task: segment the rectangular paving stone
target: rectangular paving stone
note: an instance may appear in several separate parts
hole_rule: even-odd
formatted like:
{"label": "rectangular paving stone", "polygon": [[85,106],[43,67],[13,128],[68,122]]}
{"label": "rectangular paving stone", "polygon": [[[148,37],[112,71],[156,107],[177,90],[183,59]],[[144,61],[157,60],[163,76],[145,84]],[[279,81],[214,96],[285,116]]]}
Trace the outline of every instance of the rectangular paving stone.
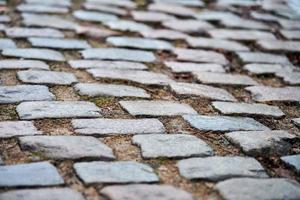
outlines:
{"label": "rectangular paving stone", "polygon": [[197,79],[199,81],[202,83],[212,84],[229,85],[238,85],[242,86],[253,85],[259,85],[257,82],[250,77],[245,75],[233,74],[222,73],[204,72],[193,72]]}
{"label": "rectangular paving stone", "polygon": [[0,187],[19,187],[23,186],[27,187],[34,186],[51,186],[60,185],[64,183],[64,181],[54,166],[48,162],[35,162],[37,163],[22,164],[14,165],[0,166]]}
{"label": "rectangular paving stone", "polygon": [[88,69],[87,72],[91,74],[94,78],[99,79],[107,78],[108,79],[127,80],[138,83],[148,85],[167,85],[172,82],[174,82],[173,80],[166,75],[159,73],[152,72],[139,70],[133,70],[113,69]]}
{"label": "rectangular paving stone", "polygon": [[0,16],[0,22],[3,23],[11,22],[11,19],[8,15],[2,14]]}
{"label": "rectangular paving stone", "polygon": [[166,14],[166,13],[157,12],[149,11],[139,11],[133,10],[135,11],[131,11],[131,16],[132,16],[134,20],[138,21],[147,22],[160,22],[170,20],[172,20],[177,19],[174,16]]}
{"label": "rectangular paving stone", "polygon": [[216,5],[220,7],[225,7],[236,6],[247,7],[256,6],[260,6],[260,2],[258,2],[254,0],[218,0]]}
{"label": "rectangular paving stone", "polygon": [[183,62],[165,61],[164,64],[169,68],[171,68],[172,72],[179,73],[196,72],[221,72],[219,73],[225,72],[225,68],[221,65],[220,64],[208,63],[197,63]]}
{"label": "rectangular paving stone", "polygon": [[178,19],[174,20],[170,20],[162,22],[162,25],[167,28],[178,31],[188,33],[196,33],[203,32],[206,30],[215,28],[214,27],[214,26],[208,22],[200,20],[195,20],[191,19],[187,20]]}
{"label": "rectangular paving stone", "polygon": [[296,126],[300,127],[300,118],[295,118],[291,120],[296,124]]}
{"label": "rectangular paving stone", "polygon": [[279,107],[275,106],[271,106],[266,104],[262,104],[254,103],[253,104],[247,103],[242,103],[222,102],[214,102],[213,101],[212,106],[223,114],[230,115],[236,115],[234,114],[243,115],[249,115],[268,116],[278,118],[282,117],[285,115]]}
{"label": "rectangular paving stone", "polygon": [[225,65],[229,64],[229,62],[225,57],[224,55],[213,51],[196,50],[192,49],[175,48],[173,51],[177,56],[178,61],[179,60],[186,61],[198,62],[209,63],[214,63],[218,64]]}
{"label": "rectangular paving stone", "polygon": [[265,50],[276,51],[297,52],[300,53],[300,42],[295,41],[291,41],[275,40],[260,40],[256,42],[258,43],[257,44]]}
{"label": "rectangular paving stone", "polygon": [[166,13],[171,14],[182,17],[193,17],[193,15],[197,12],[191,8],[186,7],[181,5],[175,4],[171,4],[167,2],[165,3],[161,3],[162,2],[158,3],[153,3],[148,5],[148,10],[152,11],[156,11]]}
{"label": "rectangular paving stone", "polygon": [[13,49],[17,48],[17,46],[15,42],[13,40],[4,38],[0,38],[0,49],[9,49],[9,48]]}
{"label": "rectangular paving stone", "polygon": [[27,39],[30,42],[33,47],[41,47],[48,48],[73,50],[82,49],[86,49],[91,48],[91,47],[87,41],[85,40],[70,39],[58,38],[44,38],[32,37]]}
{"label": "rectangular paving stone", "polygon": [[198,96],[202,98],[205,98],[213,100],[228,101],[237,101],[234,96],[233,97],[230,93],[223,89],[209,86],[200,84],[186,83],[181,82],[178,82],[170,84],[171,90],[175,92],[177,94],[182,95],[187,97],[194,96]]}
{"label": "rectangular paving stone", "polygon": [[42,61],[30,60],[25,60],[7,59],[8,60],[3,59],[1,60],[0,61],[0,70],[3,69],[34,69],[49,70],[49,65]]}
{"label": "rectangular paving stone", "polygon": [[134,37],[127,37],[121,36],[123,37],[110,37],[106,39],[106,42],[115,46],[120,47],[125,47],[142,49],[151,50],[171,50],[173,47],[171,43],[161,40],[149,39]]}
{"label": "rectangular paving stone", "polygon": [[197,179],[213,181],[219,181],[232,178],[241,177],[248,177],[267,178],[268,176],[266,172],[263,167],[256,159],[248,157],[230,156],[226,157],[216,156],[211,157],[201,158],[193,158],[182,160],[177,163],[177,167],[179,168],[180,175],[188,179]]}
{"label": "rectangular paving stone", "polygon": [[35,135],[39,135],[43,134],[42,132],[37,130],[37,129],[31,121],[1,121],[0,124],[0,138],[8,138],[18,136]]}
{"label": "rectangular paving stone", "polygon": [[107,146],[99,140],[93,137],[85,136],[27,136],[25,137],[20,137],[19,140],[20,145],[23,151],[28,151],[32,152],[37,153],[44,158],[55,159],[59,160],[70,159],[83,159],[106,160],[115,160],[112,149]]}
{"label": "rectangular paving stone", "polygon": [[72,119],[72,125],[76,133],[86,135],[106,136],[115,135],[139,134],[155,134],[164,133],[165,131],[164,125],[157,119]]}
{"label": "rectangular paving stone", "polygon": [[24,200],[41,200],[44,198],[49,198],[57,200],[84,200],[84,199],[83,195],[75,190],[68,188],[44,188],[42,189],[20,189],[8,191],[4,192],[0,194],[0,199],[7,199]]}
{"label": "rectangular paving stone", "polygon": [[110,30],[105,28],[93,26],[94,25],[87,25],[85,26],[80,26],[76,27],[75,32],[79,35],[85,36],[90,38],[99,39],[105,38],[110,36],[119,35],[121,34],[119,32]]}
{"label": "rectangular paving stone", "polygon": [[144,182],[147,183],[158,182],[159,179],[152,168],[148,165],[132,161],[103,162],[98,161],[96,162],[83,162],[74,164],[74,168],[78,176],[82,179],[85,184],[100,183],[140,183]]}
{"label": "rectangular paving stone", "polygon": [[209,156],[213,155],[213,151],[211,147],[202,140],[192,135],[178,134],[152,134],[148,135],[135,135],[132,139],[132,143],[140,147],[142,156],[144,159],[159,158],[177,158],[190,157],[205,156]]}
{"label": "rectangular paving stone", "polygon": [[21,12],[37,13],[48,14],[65,14],[69,12],[68,8],[64,7],[60,7],[51,5],[33,4],[20,4],[16,7],[16,11],[17,10]]}
{"label": "rectangular paving stone", "polygon": [[30,48],[19,48],[15,49],[5,49],[1,52],[3,56],[14,57],[26,58],[33,59],[45,60],[52,61],[65,61],[63,54],[57,51],[48,49]]}
{"label": "rectangular paving stone", "polygon": [[111,200],[119,200],[123,199],[138,200],[142,199],[153,200],[157,200],[158,197],[162,200],[172,199],[173,200],[194,200],[193,196],[189,193],[178,188],[176,188],[170,185],[138,184],[130,184],[132,185],[106,186],[99,192],[103,195],[107,197]]}
{"label": "rectangular paving stone", "polygon": [[92,49],[88,49],[80,52],[85,59],[94,59],[113,60],[121,60],[139,62],[154,62],[156,59],[153,53],[148,51],[138,50],[125,49],[117,48],[96,48]]}
{"label": "rectangular paving stone", "polygon": [[136,8],[136,4],[135,2],[126,0],[127,1],[119,1],[103,0],[88,0],[87,2],[95,3],[100,4],[114,6],[122,7],[130,9],[132,9]]}
{"label": "rectangular paving stone", "polygon": [[257,121],[251,118],[245,117],[236,117],[220,116],[216,116],[194,115],[183,115],[184,120],[185,120],[193,127],[201,131],[216,131],[225,132],[230,131],[247,130],[251,131],[252,130],[268,130],[270,129]]}
{"label": "rectangular paving stone", "polygon": [[95,10],[97,11],[109,13],[121,16],[127,16],[128,14],[127,10],[123,8],[118,7],[110,5],[102,4],[100,4],[96,2],[87,2],[82,4],[85,9],[88,10]]}
{"label": "rectangular paving stone", "polygon": [[[276,72],[276,76],[282,78],[284,82],[288,84],[289,85],[299,85],[300,83],[300,72],[298,72],[291,70],[281,70],[283,71],[278,71]],[[295,70],[297,70],[296,68]]]}
{"label": "rectangular paving stone", "polygon": [[149,26],[145,24],[129,20],[114,20],[112,21],[107,21],[103,22],[103,24],[111,29],[116,30],[123,31],[138,32],[152,30],[151,26]]}
{"label": "rectangular paving stone", "polygon": [[[113,61],[95,60],[72,60],[68,61],[68,63],[72,68],[77,69],[85,69],[94,68],[117,69],[122,69],[141,70],[147,70],[148,68],[145,64],[141,63],[134,62],[120,61]],[[1,65],[1,61],[0,63]]]}
{"label": "rectangular paving stone", "polygon": [[276,199],[287,199],[291,200],[300,198],[300,188],[299,184],[294,181],[288,179],[278,178],[263,179],[259,178],[236,178],[234,179],[230,179],[219,183],[215,186],[215,190],[219,192],[219,193],[224,199],[233,200],[241,199],[246,200],[250,200],[257,199],[255,200]]}
{"label": "rectangular paving stone", "polygon": [[248,19],[240,18],[228,19],[226,18],[221,21],[221,22],[225,27],[234,28],[254,29],[263,30],[270,30],[270,26],[263,22]]}
{"label": "rectangular paving stone", "polygon": [[25,71],[21,71],[17,72],[17,76],[22,82],[27,83],[43,84],[56,85],[70,85],[73,83],[78,82],[77,79],[74,74],[66,72],[43,71],[36,70],[29,70]]}
{"label": "rectangular paving stone", "polygon": [[288,143],[287,140],[291,140],[297,137],[290,134],[286,131],[280,130],[275,130],[273,131],[269,130],[266,131],[241,131],[226,133],[225,136],[230,142],[237,146],[241,148],[244,153],[251,156],[262,156],[283,155],[288,153],[291,148],[291,144]]}
{"label": "rectangular paving stone", "polygon": [[207,31],[210,36],[214,38],[225,39],[230,39],[235,40],[246,41],[265,40],[276,39],[275,35],[270,32],[255,30],[249,30],[237,29],[239,30],[233,29],[213,29]]}
{"label": "rectangular paving stone", "polygon": [[146,38],[160,39],[173,40],[182,40],[188,37],[190,37],[186,34],[178,31],[166,29],[154,29],[156,30],[152,30],[144,31],[140,32],[141,35]]}
{"label": "rectangular paving stone", "polygon": [[253,74],[259,74],[257,75],[268,74],[274,74],[272,75],[279,73],[287,71],[291,71],[291,73],[294,69],[294,67],[290,65],[285,65],[273,64],[269,64],[251,63],[253,64],[248,64],[242,67],[244,68],[244,69]]}
{"label": "rectangular paving stone", "polygon": [[144,89],[131,86],[115,84],[107,84],[87,83],[79,83],[74,86],[76,91],[78,91],[80,95],[86,95],[90,97],[104,96],[125,97],[134,97],[145,98],[149,98],[152,96],[151,95],[147,93]]}
{"label": "rectangular paving stone", "polygon": [[190,7],[202,7],[206,4],[201,0],[188,0],[190,1],[182,0],[154,0],[154,2],[160,3],[164,3],[177,4]]}
{"label": "rectangular paving stone", "polygon": [[206,10],[202,10],[202,11],[195,14],[194,17],[201,20],[214,21],[221,21],[226,19],[227,20],[232,20],[240,17],[231,12],[227,11],[219,11],[207,9]]}
{"label": "rectangular paving stone", "polygon": [[300,172],[300,154],[295,154],[297,155],[290,155],[281,157],[281,160],[287,165],[293,168],[296,172]]}
{"label": "rectangular paving stone", "polygon": [[286,102],[299,102],[300,100],[300,87],[283,87],[279,88],[266,86],[254,86],[250,87],[246,87],[245,90],[249,91],[252,95],[252,99],[259,102],[269,102],[273,101]]}
{"label": "rectangular paving stone", "polygon": [[221,49],[227,51],[233,52],[238,51],[249,51],[250,49],[246,46],[238,42],[234,41],[227,40],[221,39],[216,39],[201,37],[190,37],[186,38],[186,40],[189,45],[190,46],[195,48],[208,49]]}
{"label": "rectangular paving stone", "polygon": [[25,0],[26,3],[38,4],[49,5],[53,5],[63,7],[70,7],[72,5],[71,0],[59,0],[61,1],[53,0],[42,0],[44,1],[36,0]]}
{"label": "rectangular paving stone", "polygon": [[197,114],[197,112],[190,106],[186,104],[179,103],[171,101],[163,101],[159,100],[151,101],[145,101],[139,100],[141,101],[121,101],[119,102],[123,108],[124,109],[132,115],[137,116],[170,116],[188,114]]}
{"label": "rectangular paving stone", "polygon": [[0,86],[0,104],[6,104],[17,103],[25,101],[37,101],[46,100],[50,101],[55,99],[55,96],[50,92],[48,87],[39,85],[18,85],[14,86]]}
{"label": "rectangular paving stone", "polygon": [[17,110],[18,114],[21,119],[32,119],[55,118],[64,118],[83,117],[81,118],[90,117],[101,117],[101,110],[94,104],[90,102],[80,101],[39,101],[37,102],[23,102],[17,106]]}
{"label": "rectangular paving stone", "polygon": [[237,52],[238,57],[242,60],[243,63],[261,63],[280,64],[290,64],[290,62],[286,56],[284,55],[274,54],[258,52]]}
{"label": "rectangular paving stone", "polygon": [[300,30],[281,30],[280,33],[287,39],[293,40],[294,38],[295,40],[298,39],[296,40],[300,39]]}
{"label": "rectangular paving stone", "polygon": [[73,16],[78,19],[84,21],[94,22],[98,22],[113,21],[118,20],[118,17],[112,14],[105,13],[93,11],[77,10],[73,12]]}

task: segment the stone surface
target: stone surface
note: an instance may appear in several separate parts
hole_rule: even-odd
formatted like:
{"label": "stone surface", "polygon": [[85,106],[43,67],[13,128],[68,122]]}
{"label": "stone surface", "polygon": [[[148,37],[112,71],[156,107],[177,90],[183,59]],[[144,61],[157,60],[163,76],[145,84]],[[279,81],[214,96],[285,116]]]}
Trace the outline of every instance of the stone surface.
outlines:
{"label": "stone surface", "polygon": [[75,89],[79,92],[80,95],[86,95],[91,97],[102,96],[126,97],[133,97],[148,98],[152,97],[143,89],[131,86],[124,85],[108,84],[87,83],[80,83],[75,85]]}
{"label": "stone surface", "polygon": [[0,165],[4,165],[4,162],[2,158],[1,157],[0,155]]}
{"label": "stone surface", "polygon": [[223,89],[209,86],[205,85],[189,83],[183,83],[178,82],[170,84],[171,89],[177,94],[189,97],[192,95],[193,96],[198,96],[201,98],[205,98],[213,100],[228,101],[237,101],[230,93]]}
{"label": "stone surface", "polygon": [[18,114],[21,119],[33,119],[54,118],[61,118],[84,117],[101,117],[101,110],[94,104],[90,102],[80,101],[38,101],[36,102],[23,102],[17,106],[17,110]]}
{"label": "stone surface", "polygon": [[176,4],[171,4],[167,2],[163,3],[155,3],[148,5],[148,10],[152,11],[156,11],[165,13],[172,14],[177,16],[186,17],[194,17],[192,16],[196,13],[195,12],[193,9]]}
{"label": "stone surface", "polygon": [[[101,68],[108,69],[121,69],[140,70],[147,70],[148,68],[145,64],[141,63],[134,62],[120,61],[113,61],[95,60],[70,60],[68,62],[71,67],[75,69],[81,69],[98,68],[103,69]],[[0,63],[1,65],[1,60]]]}
{"label": "stone surface", "polygon": [[293,40],[291,39],[299,40],[300,38],[300,31],[298,30],[281,30],[280,32],[285,38],[289,39]]}
{"label": "stone surface", "polygon": [[295,118],[291,120],[294,122],[299,128],[300,126],[300,118]]}
{"label": "stone surface", "polygon": [[0,49],[9,49],[9,48],[13,49],[17,48],[17,47],[14,41],[10,39],[2,38],[0,38]]}
{"label": "stone surface", "polygon": [[218,73],[208,72],[193,72],[197,79],[199,81],[202,83],[212,84],[229,85],[239,85],[243,86],[252,85],[258,85],[258,83],[254,80],[248,76],[244,75],[234,74]]}
{"label": "stone surface", "polygon": [[209,156],[213,154],[213,149],[202,140],[192,135],[178,134],[151,134],[149,135],[137,135],[132,138],[132,143],[139,146],[141,150],[142,157],[146,159],[157,158],[179,158],[188,157],[205,156]]}
{"label": "stone surface", "polygon": [[156,73],[147,71],[135,70],[112,69],[111,69],[88,69],[87,72],[89,72],[94,78],[101,79],[107,78],[108,79],[127,80],[138,83],[148,85],[168,85],[168,84],[173,82],[173,80],[171,79],[166,75],[160,73]]}
{"label": "stone surface", "polygon": [[171,68],[173,72],[177,73],[196,72],[221,72],[219,73],[225,72],[225,68],[221,65],[220,64],[208,63],[195,63],[183,62],[165,61],[164,63],[167,67]]}
{"label": "stone surface", "polygon": [[50,92],[49,91],[48,87],[39,85],[18,85],[14,86],[0,86],[0,104],[19,103],[19,102],[28,101],[35,101],[50,100],[54,100],[55,96]]}
{"label": "stone surface", "polygon": [[154,0],[154,2],[161,3],[165,3],[176,4],[192,7],[200,7],[204,6],[204,2],[201,0],[188,0],[190,1],[182,0]]}
{"label": "stone surface", "polygon": [[136,22],[135,21],[125,20],[119,20],[115,21],[107,21],[103,23],[110,28],[110,29],[124,31],[136,32],[147,31],[152,29],[151,27],[145,24]]}
{"label": "stone surface", "polygon": [[116,31],[114,31],[104,28],[88,25],[86,26],[80,26],[76,27],[76,30],[75,30],[77,34],[89,37],[89,38],[100,39],[105,38],[109,36],[120,35],[120,33]]}
{"label": "stone surface", "polygon": [[83,3],[83,7],[88,10],[94,10],[109,13],[122,16],[127,16],[128,13],[126,9],[109,5],[101,4],[96,3],[98,2],[85,2],[87,3]]}
{"label": "stone surface", "polygon": [[193,108],[186,104],[171,101],[167,101],[156,100],[152,101],[121,101],[119,102],[123,108],[124,109],[132,115],[137,116],[142,116],[140,115],[147,116],[170,116],[188,114],[197,114],[197,113]]}
{"label": "stone surface", "polygon": [[178,20],[171,20],[162,22],[162,25],[167,28],[175,30],[182,32],[190,33],[194,33],[203,32],[208,29],[212,29],[215,27],[209,23],[205,21],[197,20],[180,20],[176,19]]}
{"label": "stone surface", "polygon": [[245,115],[249,115],[268,116],[278,118],[282,117],[285,115],[280,108],[276,106],[272,106],[265,104],[261,104],[253,103],[255,104],[245,103],[240,103],[222,102],[213,102],[212,104],[214,108],[218,110],[223,114],[232,115],[236,114]]}
{"label": "stone surface", "polygon": [[55,0],[42,0],[44,1],[36,0],[25,0],[26,3],[33,4],[37,4],[50,5],[48,6],[52,5],[60,7],[69,7],[73,4],[71,4],[71,0],[60,0],[59,2]]}
{"label": "stone surface", "polygon": [[132,11],[131,14],[134,20],[138,21],[147,22],[159,22],[171,20],[174,20],[175,18],[174,16],[159,12],[143,11]]}
{"label": "stone surface", "polygon": [[256,43],[264,49],[267,50],[274,51],[278,51],[295,52],[300,52],[300,42],[295,41],[291,41],[273,40],[269,40],[271,41],[265,40],[260,40]]}
{"label": "stone surface", "polygon": [[224,29],[211,29],[213,30],[208,30],[209,35],[213,37],[214,38],[225,39],[229,39],[245,41],[265,40],[276,39],[276,37],[270,32],[254,30],[248,30]]}
{"label": "stone surface", "polygon": [[214,157],[198,158],[192,158],[179,161],[177,165],[179,169],[180,175],[188,179],[199,179],[213,181],[219,181],[232,178],[241,177],[253,177],[264,178],[268,177],[264,169],[256,159],[248,157],[240,157],[238,156],[228,157],[212,156]]}
{"label": "stone surface", "polygon": [[30,121],[1,121],[0,124],[0,138],[7,138],[19,136],[36,135],[44,134],[42,132],[37,130],[33,123]]}
{"label": "stone surface", "polygon": [[151,52],[139,50],[124,49],[118,48],[98,48],[94,49],[88,49],[81,52],[81,53],[85,59],[94,59],[113,60],[122,60],[140,62],[154,62],[156,59],[153,53]]}
{"label": "stone surface", "polygon": [[284,87],[280,88],[265,86],[254,86],[250,87],[244,88],[251,93],[252,97],[255,101],[262,102],[269,102],[273,101],[286,102],[299,102],[300,100],[300,87]]}
{"label": "stone surface", "polygon": [[69,50],[84,49],[91,48],[87,41],[83,40],[71,39],[53,38],[44,38],[30,37],[32,38],[28,38],[29,41],[33,47],[49,48],[60,49],[71,49]]}
{"label": "stone surface", "polygon": [[204,131],[216,131],[225,132],[229,131],[246,130],[269,130],[269,128],[251,118],[243,117],[238,117],[216,116],[194,115],[184,115],[183,118],[193,127],[199,130]]}
{"label": "stone surface", "polygon": [[49,70],[49,67],[45,62],[32,60],[18,60],[12,59],[6,60],[2,59],[0,62],[0,69],[34,69]]}
{"label": "stone surface", "polygon": [[281,160],[287,165],[291,167],[297,171],[298,172],[300,172],[300,154],[296,154],[298,155],[293,155],[285,156],[281,157]]}
{"label": "stone surface", "polygon": [[188,35],[184,33],[178,31],[166,29],[154,29],[156,30],[152,30],[144,31],[140,32],[140,33],[143,37],[157,39],[175,40],[185,39]]}
{"label": "stone surface", "polygon": [[265,23],[253,20],[241,18],[229,19],[226,18],[221,21],[221,23],[225,26],[231,28],[239,28],[252,29],[265,30],[269,30],[270,28],[271,27],[266,24]]}
{"label": "stone surface", "polygon": [[8,37],[15,38],[20,38],[37,37],[62,38],[64,37],[64,34],[60,31],[56,29],[46,28],[30,28],[16,27],[13,27],[5,29],[5,32]]}
{"label": "stone surface", "polygon": [[164,125],[157,119],[72,119],[72,125],[76,133],[84,135],[90,135],[105,136],[116,135],[139,134],[155,134],[164,133],[165,131]]}
{"label": "stone surface", "polygon": [[246,70],[253,74],[259,74],[257,75],[268,74],[273,74],[282,73],[286,71],[293,71],[294,67],[293,67],[289,65],[270,64],[264,64],[254,63],[252,64],[248,64],[243,67]]}
{"label": "stone surface", "polygon": [[28,136],[24,137],[19,138],[21,149],[37,153],[43,157],[60,160],[67,159],[83,159],[106,160],[111,160],[115,159],[112,149],[107,146],[96,138],[87,136]]}
{"label": "stone surface", "polygon": [[43,60],[52,61],[65,61],[64,55],[59,52],[54,50],[45,49],[33,48],[19,48],[15,49],[5,49],[1,52],[3,56],[14,57],[26,58]]}
{"label": "stone surface", "polygon": [[106,42],[115,46],[120,47],[126,47],[142,49],[153,50],[170,50],[174,47],[170,43],[165,41],[152,39],[148,39],[135,37],[127,37],[121,36],[123,37],[110,37],[106,39]]}
{"label": "stone surface", "polygon": [[107,197],[111,200],[125,200],[123,199],[138,200],[142,199],[149,200],[194,200],[193,196],[189,193],[180,189],[174,187],[169,185],[153,185],[139,184],[136,184],[132,185],[127,185],[111,186],[107,186],[103,188],[100,192],[102,194]]}
{"label": "stone surface", "polygon": [[215,188],[224,199],[233,200],[237,200],[241,199],[246,200],[250,200],[257,199],[255,200],[276,199],[287,199],[291,200],[300,198],[300,188],[299,184],[293,181],[286,179],[276,178],[266,179],[244,178],[235,178],[237,179],[232,179],[221,182],[216,185]]}
{"label": "stone surface", "polygon": [[43,84],[58,85],[70,85],[73,83],[78,82],[77,79],[74,74],[66,72],[43,71],[41,71],[33,70],[30,70],[26,71],[19,71],[17,74],[17,76],[22,82],[27,83]]}
{"label": "stone surface", "polygon": [[242,62],[247,63],[262,63],[279,64],[290,64],[290,63],[287,57],[283,55],[272,54],[259,52],[238,52],[237,54],[242,61]]}
{"label": "stone surface", "polygon": [[48,162],[35,162],[37,163],[22,164],[14,165],[0,166],[0,187],[8,187],[29,186],[49,186],[60,185],[64,183],[64,181],[54,166]]}
{"label": "stone surface", "polygon": [[177,59],[179,60],[186,61],[200,62],[207,63],[214,63],[223,65],[227,65],[229,63],[225,56],[219,53],[212,51],[197,50],[191,49],[176,48],[172,51],[177,55]]}
{"label": "stone surface", "polygon": [[267,156],[277,154],[281,155],[285,154],[290,150],[291,146],[286,140],[290,140],[295,138],[295,136],[290,134],[286,131],[276,130],[272,131],[268,130],[266,131],[242,131],[232,132],[225,134],[226,137],[229,141],[238,146],[247,154],[253,156]]}
{"label": "stone surface", "polygon": [[118,1],[104,0],[88,0],[88,2],[99,4],[107,5],[112,6],[116,6],[125,8],[132,9],[136,8],[136,6],[135,2],[130,1],[126,0],[124,1],[120,1],[116,0]]}
{"label": "stone surface", "polygon": [[118,17],[114,15],[105,13],[90,11],[81,10],[77,10],[73,12],[73,16],[76,18],[84,21],[97,22],[113,21],[118,20]]}
{"label": "stone surface", "polygon": [[52,6],[48,5],[32,4],[19,4],[16,9],[21,12],[37,13],[41,13],[46,14],[46,13],[53,14],[64,14],[68,13],[68,8],[62,7]]}
{"label": "stone surface", "polygon": [[83,180],[83,182],[87,184],[98,183],[137,183],[148,182],[146,183],[158,182],[159,180],[153,169],[149,166],[145,164],[140,163],[131,161],[104,162],[98,161],[100,162],[83,162],[74,164],[74,168],[79,177]]}
{"label": "stone surface", "polygon": [[43,189],[21,189],[4,192],[0,194],[0,199],[11,200],[61,200],[83,200],[85,199],[82,194],[78,192],[75,190],[68,188],[45,188]]}

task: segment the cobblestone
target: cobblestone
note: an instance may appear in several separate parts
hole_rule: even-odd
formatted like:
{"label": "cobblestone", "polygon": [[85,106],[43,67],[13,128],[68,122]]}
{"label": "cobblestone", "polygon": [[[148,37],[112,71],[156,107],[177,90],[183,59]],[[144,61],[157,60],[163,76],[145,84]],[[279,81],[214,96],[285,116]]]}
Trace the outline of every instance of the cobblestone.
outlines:
{"label": "cobblestone", "polygon": [[0,122],[0,138],[7,138],[19,136],[34,135],[38,135],[43,134],[42,132],[37,130],[33,123],[30,121],[4,121]]}

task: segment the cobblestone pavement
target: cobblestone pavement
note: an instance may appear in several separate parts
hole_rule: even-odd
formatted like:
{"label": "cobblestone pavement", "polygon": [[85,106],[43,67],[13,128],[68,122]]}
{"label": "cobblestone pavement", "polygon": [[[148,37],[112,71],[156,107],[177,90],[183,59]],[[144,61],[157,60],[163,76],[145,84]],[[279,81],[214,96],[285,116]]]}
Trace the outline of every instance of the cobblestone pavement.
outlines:
{"label": "cobblestone pavement", "polygon": [[0,192],[0,200],[201,200],[243,200],[300,199],[300,130],[300,0],[72,0],[0,0]]}

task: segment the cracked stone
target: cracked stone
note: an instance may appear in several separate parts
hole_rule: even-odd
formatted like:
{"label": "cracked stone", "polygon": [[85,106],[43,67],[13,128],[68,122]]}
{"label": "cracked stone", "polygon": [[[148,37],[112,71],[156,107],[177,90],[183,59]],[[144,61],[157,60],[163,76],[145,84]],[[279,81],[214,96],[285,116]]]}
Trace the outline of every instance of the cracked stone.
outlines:
{"label": "cracked stone", "polygon": [[25,58],[36,59],[52,61],[65,61],[63,54],[58,51],[48,49],[30,48],[18,48],[16,49],[5,49],[2,51],[2,55],[4,56],[13,57],[18,57]]}
{"label": "cracked stone", "polygon": [[1,121],[0,124],[0,138],[9,138],[19,136],[35,135],[39,135],[43,134],[42,132],[37,130],[37,129],[31,121]]}

